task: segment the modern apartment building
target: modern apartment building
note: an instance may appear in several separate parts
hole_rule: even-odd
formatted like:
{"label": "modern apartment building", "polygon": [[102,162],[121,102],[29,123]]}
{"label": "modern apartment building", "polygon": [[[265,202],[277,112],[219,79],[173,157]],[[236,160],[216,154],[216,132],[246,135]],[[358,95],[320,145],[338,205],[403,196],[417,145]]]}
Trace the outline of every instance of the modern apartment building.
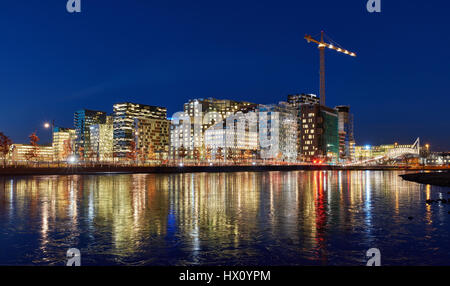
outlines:
{"label": "modern apartment building", "polygon": [[260,153],[261,158],[266,159],[270,159],[282,161],[296,161],[298,156],[298,141],[296,109],[290,104],[286,102],[280,102],[277,104],[263,105],[259,105],[259,131]]}
{"label": "modern apartment building", "polygon": [[90,126],[97,124],[104,124],[106,121],[107,112],[83,109],[75,112],[74,117],[74,123],[76,136],[75,143],[75,153],[80,157],[87,158],[92,151],[92,147],[90,143]]}
{"label": "modern apartment building", "polygon": [[52,146],[41,145],[39,146],[34,146],[26,144],[13,144],[11,150],[12,148],[12,153],[11,157],[12,161],[17,163],[24,162],[36,161],[43,162],[49,162],[53,161],[54,155],[54,150]]}
{"label": "modern apartment building", "polygon": [[350,106],[337,106],[336,109],[338,113],[338,123],[339,145],[339,160],[344,162],[353,160],[355,155],[355,143],[353,131],[353,116],[350,112]]}
{"label": "modern apartment building", "polygon": [[59,161],[65,161],[70,155],[74,154],[75,148],[76,131],[75,129],[59,127],[54,127],[53,132],[53,142],[52,144],[54,152],[54,160]]}
{"label": "modern apartment building", "polygon": [[320,101],[318,97],[314,94],[307,94],[304,93],[300,94],[296,94],[288,95],[288,102],[295,110],[295,114],[297,118],[297,137],[298,153],[298,157],[299,159],[302,155],[301,150],[302,152],[301,144],[302,146],[301,134],[301,130],[302,126],[301,121],[301,109],[302,105],[309,104],[319,104]]}
{"label": "modern apartment building", "polygon": [[[113,126],[114,130],[113,143],[114,157],[120,158],[121,157],[126,157],[127,153],[133,152],[132,147],[132,141],[135,141],[135,135],[134,127],[135,119],[150,119],[167,120],[167,109],[164,107],[153,106],[127,102],[125,103],[118,103],[113,105]],[[138,134],[138,136],[147,136],[143,134]]]}
{"label": "modern apartment building", "polygon": [[92,125],[90,127],[90,138],[91,144],[92,154],[88,154],[91,160],[100,161],[113,161],[113,116],[107,116],[105,123]]}
{"label": "modern apartment building", "polygon": [[223,121],[228,117],[240,111],[245,112],[256,109],[258,104],[242,101],[242,102],[224,99],[206,98],[208,99],[193,99],[184,104],[184,110],[185,118],[178,124],[171,124],[171,145],[170,149],[173,156],[177,156],[179,148],[184,148],[186,153],[187,158],[194,158],[194,150],[197,154],[199,153],[201,158],[205,158],[205,143],[204,141],[205,131],[212,126]]}
{"label": "modern apartment building", "polygon": [[170,120],[165,119],[141,118],[136,118],[133,125],[135,136],[136,149],[141,160],[164,160],[168,159],[169,153],[169,140]]}
{"label": "modern apartment building", "polygon": [[259,149],[257,113],[253,112],[241,113],[240,112],[229,116],[224,120],[208,128],[205,132],[205,146],[210,158],[217,158],[219,154],[223,155],[223,160],[245,159],[254,158]]}
{"label": "modern apartment building", "polygon": [[302,160],[309,161],[316,159],[326,159],[329,161],[337,161],[339,152],[338,120],[338,114],[336,110],[319,104],[305,104],[301,106],[300,116],[301,126],[301,143],[300,147]]}

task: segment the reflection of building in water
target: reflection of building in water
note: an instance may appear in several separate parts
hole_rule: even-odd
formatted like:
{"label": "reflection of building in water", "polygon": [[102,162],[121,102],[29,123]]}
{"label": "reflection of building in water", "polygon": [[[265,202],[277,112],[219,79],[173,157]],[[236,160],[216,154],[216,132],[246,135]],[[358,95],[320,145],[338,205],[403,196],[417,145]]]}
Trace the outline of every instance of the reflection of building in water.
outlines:
{"label": "reflection of building in water", "polygon": [[87,176],[40,176],[9,179],[0,176],[0,225],[17,225],[17,232],[30,234],[30,244],[39,246],[35,250],[37,259],[58,263],[65,254],[64,249],[80,245],[87,245],[84,251],[96,259],[113,259],[114,263],[141,262],[150,264],[165,258],[162,263],[202,263],[211,258],[218,263],[238,258],[251,259],[273,259],[277,261],[307,261],[313,264],[334,261],[340,250],[335,247],[343,242],[355,242],[359,246],[373,243],[379,229],[395,232],[398,225],[403,225],[407,213],[423,214],[426,224],[420,228],[421,235],[432,235],[436,228],[436,218],[443,219],[447,212],[435,211],[433,206],[423,205],[424,200],[433,196],[432,187],[406,182],[397,176],[402,172],[380,171],[298,171],[290,172],[170,174]]}
{"label": "reflection of building in water", "polygon": [[122,255],[135,252],[146,235],[162,235],[165,233],[167,226],[168,205],[167,194],[164,190],[167,186],[165,177],[152,175],[119,175],[117,176],[97,176],[92,179],[86,187],[89,192],[88,201],[89,209],[93,208],[92,214],[88,216],[90,222],[93,226],[98,225],[106,225],[111,228],[112,241],[115,249],[120,250]]}
{"label": "reflection of building in water", "polygon": [[226,243],[238,243],[240,239],[251,239],[251,235],[255,234],[257,226],[246,223],[257,219],[259,203],[259,186],[256,173],[202,173],[200,174],[177,174],[169,177],[169,190],[171,205],[170,213],[176,214],[179,233],[192,236],[192,244],[193,250],[199,249],[200,236],[211,238],[219,244]]}

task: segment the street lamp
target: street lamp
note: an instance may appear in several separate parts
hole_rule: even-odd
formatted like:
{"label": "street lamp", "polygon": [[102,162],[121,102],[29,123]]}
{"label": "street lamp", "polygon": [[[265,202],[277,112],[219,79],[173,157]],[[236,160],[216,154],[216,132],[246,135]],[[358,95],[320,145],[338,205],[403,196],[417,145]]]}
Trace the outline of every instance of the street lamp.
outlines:
{"label": "street lamp", "polygon": [[54,135],[54,130],[55,120],[52,120],[51,123],[47,122],[44,123],[44,127],[45,129],[49,129],[51,126],[51,145],[53,145]]}

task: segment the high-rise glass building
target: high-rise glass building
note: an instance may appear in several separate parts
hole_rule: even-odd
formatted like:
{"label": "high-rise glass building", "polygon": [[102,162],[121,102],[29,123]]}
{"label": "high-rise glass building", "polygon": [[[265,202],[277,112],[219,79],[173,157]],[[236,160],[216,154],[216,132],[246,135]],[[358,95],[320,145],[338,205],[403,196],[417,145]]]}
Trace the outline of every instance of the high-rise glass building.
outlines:
{"label": "high-rise glass building", "polygon": [[86,158],[92,151],[92,147],[90,144],[90,126],[96,124],[104,124],[106,121],[107,112],[83,109],[75,112],[74,115],[74,123],[76,136],[75,143],[75,152],[78,156]]}
{"label": "high-rise glass building", "polygon": [[126,157],[127,153],[133,152],[132,147],[132,141],[135,141],[135,136],[147,136],[144,134],[135,134],[134,127],[135,119],[152,119],[167,120],[167,109],[164,107],[153,106],[141,104],[125,102],[126,103],[120,103],[114,104],[113,109],[114,143],[114,157],[120,158],[121,157]]}

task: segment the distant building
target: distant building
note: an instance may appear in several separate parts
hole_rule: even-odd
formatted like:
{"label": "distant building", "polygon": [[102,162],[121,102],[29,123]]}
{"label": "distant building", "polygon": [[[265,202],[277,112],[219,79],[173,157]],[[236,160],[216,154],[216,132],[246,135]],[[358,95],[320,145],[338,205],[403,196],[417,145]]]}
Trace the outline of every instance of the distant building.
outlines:
{"label": "distant building", "polygon": [[53,161],[54,155],[54,150],[52,146],[40,145],[36,147],[31,145],[21,144],[13,144],[11,148],[12,150],[12,155],[11,157],[13,162],[28,161],[50,162]]}
{"label": "distant building", "polygon": [[53,132],[53,142],[52,144],[54,152],[54,160],[59,161],[65,161],[71,155],[75,153],[75,147],[76,131],[75,129],[59,127],[54,127]]}
{"label": "distant building", "polygon": [[431,166],[449,166],[450,164],[450,152],[431,152],[425,159],[425,164]]}
{"label": "distant building", "polygon": [[92,152],[92,147],[90,144],[90,126],[96,124],[104,124],[106,121],[107,112],[83,109],[75,112],[74,117],[74,123],[76,136],[75,143],[75,152],[78,156],[83,157],[88,157],[88,153]]}
{"label": "distant building", "polygon": [[339,159],[342,161],[351,161],[354,159],[355,151],[355,144],[353,130],[353,116],[350,112],[350,106],[337,106],[336,109],[338,113],[338,123],[339,145]]}
{"label": "distant building", "polygon": [[377,146],[368,145],[362,146],[355,146],[355,161],[376,160],[384,160],[401,159],[409,156],[416,157],[420,157],[420,140],[418,137],[413,144],[397,144],[399,143],[381,145]]}
{"label": "distant building", "polygon": [[300,144],[302,160],[311,161],[315,159],[326,159],[329,161],[337,161],[339,150],[338,121],[338,114],[336,110],[319,104],[305,104],[301,106],[300,114],[301,128],[301,146]]}
{"label": "distant building", "polygon": [[319,104],[319,97],[316,96],[318,95],[312,94],[305,94],[304,93],[300,94],[288,95],[288,103],[299,110],[299,107],[304,104]]}
{"label": "distant building", "polygon": [[109,161],[113,160],[113,120],[112,116],[107,116],[105,123],[101,124],[95,124],[90,126],[90,134],[91,150],[92,154],[87,155],[91,160],[102,161]]}
{"label": "distant building", "polygon": [[[167,109],[164,107],[153,106],[126,102],[127,103],[122,103],[114,104],[113,108],[114,144],[114,157],[126,157],[126,154],[132,152],[131,147],[131,142],[135,140],[134,128],[133,125],[136,119],[152,119],[167,120]],[[145,136],[143,133],[138,136]]]}
{"label": "distant building", "polygon": [[136,118],[133,125],[133,128],[135,135],[136,150],[138,151],[141,160],[164,160],[168,159],[169,153],[169,138],[170,120],[163,119]]}
{"label": "distant building", "polygon": [[395,148],[395,144],[386,144],[388,145],[370,146],[372,145],[360,146],[355,146],[355,157],[354,157],[356,161],[361,161],[388,156],[389,153]]}

